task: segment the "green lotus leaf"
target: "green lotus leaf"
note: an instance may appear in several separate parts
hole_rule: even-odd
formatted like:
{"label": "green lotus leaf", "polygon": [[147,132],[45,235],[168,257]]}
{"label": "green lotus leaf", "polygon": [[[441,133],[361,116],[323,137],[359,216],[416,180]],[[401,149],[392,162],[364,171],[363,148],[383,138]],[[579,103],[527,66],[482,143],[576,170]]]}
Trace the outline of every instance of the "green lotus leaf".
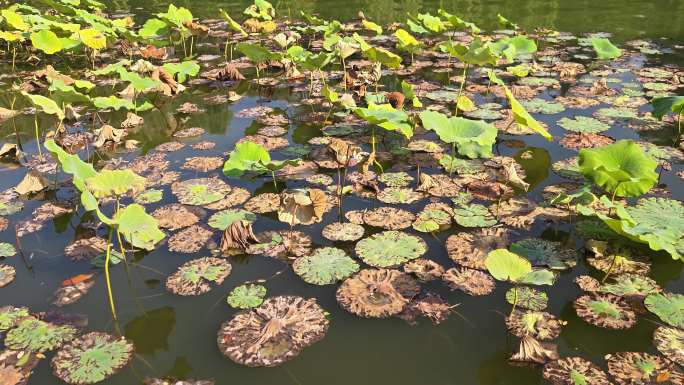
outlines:
{"label": "green lotus leaf", "polygon": [[565,107],[560,103],[553,102],[539,98],[533,98],[533,99],[521,102],[521,103],[526,110],[531,113],[552,114],[556,114],[565,111]]}
{"label": "green lotus leaf", "polygon": [[557,123],[558,125],[569,131],[581,133],[600,133],[606,131],[610,129],[610,125],[604,123],[596,119],[590,117],[584,116],[577,116],[571,119],[566,117],[560,119]]}
{"label": "green lotus leaf", "polygon": [[183,7],[178,7],[171,3],[168,7],[167,12],[163,13],[158,13],[157,16],[169,23],[174,24],[178,28],[183,28],[186,23],[192,22],[193,16],[191,12],[187,9]]}
{"label": "green lotus leaf", "polygon": [[15,247],[11,244],[6,242],[0,242],[0,258],[11,257],[15,255],[16,251]]}
{"label": "green lotus leaf", "polygon": [[548,298],[547,294],[534,288],[524,287],[513,287],[507,291],[505,296],[508,303],[521,308],[536,311],[544,310],[547,306],[548,302]]}
{"label": "green lotus leaf", "polygon": [[272,59],[274,57],[274,53],[273,53],[266,48],[260,45],[248,43],[239,43],[235,45],[236,49],[244,55],[251,61],[256,64],[262,63]]}
{"label": "green lotus leaf", "polygon": [[222,9],[219,9],[219,12],[221,15],[227,22],[230,29],[241,34],[242,36],[247,37],[248,33],[242,28],[240,24],[235,21],[227,12]]}
{"label": "green lotus leaf", "polygon": [[332,247],[325,247],[317,249],[310,255],[298,258],[293,264],[293,269],[306,283],[317,285],[326,285],[335,283],[345,279],[359,270],[359,264],[346,254],[343,250]]}
{"label": "green lotus leaf", "polygon": [[381,35],[383,31],[382,27],[379,25],[366,19],[362,19],[362,24],[363,28],[368,29],[366,30],[372,31],[376,33],[376,35]]}
{"label": "green lotus leaf", "polygon": [[118,197],[122,196],[131,191],[134,195],[144,190],[146,183],[146,178],[140,176],[130,170],[125,170],[102,170],[95,175],[85,180],[87,189],[91,191],[96,198],[101,198],[117,196]]}
{"label": "green lotus leaf", "polygon": [[600,287],[599,291],[625,297],[631,297],[635,296],[640,297],[644,297],[648,295],[660,292],[661,290],[657,283],[648,277],[637,274],[622,274],[614,278],[614,283],[605,284]]}
{"label": "green lotus leaf", "polygon": [[262,304],[266,295],[267,291],[266,287],[256,284],[245,284],[236,287],[231,291],[227,298],[227,302],[231,307],[239,309],[248,309],[257,307]]}
{"label": "green lotus leaf", "polygon": [[535,269],[521,278],[516,282],[522,284],[535,285],[553,285],[557,276],[550,270],[546,269]]}
{"label": "green lotus leaf", "polygon": [[88,47],[94,50],[101,50],[105,48],[107,44],[107,40],[104,34],[96,29],[91,28],[81,29],[78,33],[78,38]]}
{"label": "green lotus leaf", "polygon": [[270,163],[271,159],[267,150],[262,146],[256,143],[248,141],[246,141],[236,145],[234,150],[230,153],[229,158],[224,165],[223,172],[226,176],[235,177],[239,177],[248,171],[259,172],[259,173],[267,171],[265,165]]}
{"label": "green lotus leaf", "polygon": [[390,51],[386,49],[379,47],[370,47],[372,48],[363,51],[363,54],[371,61],[380,63],[385,66],[392,69],[397,69],[401,67],[402,60],[401,56],[397,55]]}
{"label": "green lotus leaf", "polygon": [[437,46],[441,51],[457,58],[461,61],[469,65],[480,66],[490,65],[495,67],[497,59],[497,55],[493,51],[491,45],[482,41],[481,37],[476,37],[468,46],[450,41],[441,43]]}
{"label": "green lotus leaf", "polygon": [[15,214],[19,212],[23,209],[24,206],[22,202],[18,201],[14,201],[4,202],[0,201],[0,216],[7,216]]}
{"label": "green lotus leaf", "polygon": [[577,262],[578,256],[575,250],[563,247],[560,243],[538,238],[530,238],[512,243],[509,248],[512,252],[526,258],[531,262],[533,266],[545,266],[555,270],[564,270],[575,266]]}
{"label": "green lotus leaf", "polygon": [[447,27],[445,23],[438,17],[427,13],[423,14],[418,14],[417,19],[430,31],[434,33],[439,33],[445,31]]}
{"label": "green lotus leaf", "polygon": [[209,292],[212,288],[212,284],[221,285],[227,276],[231,273],[232,267],[227,260],[219,258],[204,257],[189,261],[179,267],[177,271],[167,278],[166,285],[167,289],[175,294],[185,296],[193,296],[203,294]]}
{"label": "green lotus leaf", "polygon": [[251,5],[245,9],[243,13],[247,15],[255,18],[259,18],[265,20],[272,20],[273,17],[275,17],[275,10],[272,4],[265,0],[254,0],[254,4]]}
{"label": "green lotus leaf", "polygon": [[489,211],[487,207],[480,204],[472,203],[465,205],[457,205],[454,209],[454,218],[456,223],[464,227],[490,227],[495,225],[497,221],[493,214]]}
{"label": "green lotus leaf", "polygon": [[614,45],[606,38],[599,38],[595,37],[591,39],[591,43],[596,53],[598,58],[602,60],[608,60],[617,58],[622,55],[622,51]]}
{"label": "green lotus leaf", "polygon": [[684,328],[684,295],[672,293],[661,293],[657,294],[652,294],[647,296],[644,302],[645,306],[650,312],[655,314],[668,325],[682,329]]}
{"label": "green lotus leaf", "polygon": [[148,189],[139,194],[135,196],[135,202],[142,204],[147,204],[159,202],[163,199],[163,190],[155,189]]}
{"label": "green lotus leaf", "polygon": [[479,161],[475,160],[471,160],[454,157],[448,154],[443,154],[442,158],[439,161],[440,165],[448,172],[452,173],[456,173],[460,175],[470,175],[477,174],[482,172],[486,169],[484,165]]}
{"label": "green lotus leaf", "polygon": [[400,28],[395,31],[394,36],[398,39],[397,48],[406,51],[410,53],[414,53],[418,51],[422,47],[422,43],[419,41],[407,31]]}
{"label": "green lotus leaf", "polygon": [[158,89],[161,83],[158,81],[149,77],[144,77],[135,72],[130,72],[123,68],[119,68],[117,72],[118,72],[120,79],[125,82],[129,82],[132,87],[138,92],[146,92]]}
{"label": "green lotus leaf", "polygon": [[484,157],[487,158],[492,156],[492,147],[496,140],[498,130],[492,125],[483,121],[476,121],[459,117],[450,117],[435,111],[424,111],[419,115],[423,125],[427,130],[435,131],[442,141],[455,144],[458,150],[459,154],[472,158]]}
{"label": "green lotus leaf", "polygon": [[18,13],[12,8],[9,8],[1,10],[0,14],[6,23],[11,27],[19,31],[26,31],[29,29],[29,25],[23,20],[22,15]]}
{"label": "green lotus leaf", "polygon": [[19,321],[16,327],[8,332],[5,339],[5,346],[10,349],[15,350],[27,350],[33,352],[42,353],[53,350],[74,338],[76,334],[76,329],[70,326],[60,326],[45,322],[32,317],[28,317]]}
{"label": "green lotus leaf", "polygon": [[610,193],[620,197],[637,196],[644,194],[654,186],[658,179],[658,175],[655,171],[658,163],[646,155],[637,144],[629,140],[622,140],[610,145],[593,149],[581,149],[579,155],[579,164],[582,174],[587,178]]}
{"label": "green lotus leaf", "polygon": [[376,267],[387,267],[398,266],[408,261],[421,257],[427,250],[427,245],[421,238],[398,231],[385,231],[373,235],[358,242],[355,249],[358,256],[369,265]]}
{"label": "green lotus leaf", "polygon": [[400,132],[406,137],[410,139],[413,135],[413,128],[409,122],[408,114],[403,111],[395,109],[389,104],[384,104],[378,105],[373,103],[369,103],[368,108],[357,108],[353,110],[357,115],[371,124],[379,126],[387,130]]}
{"label": "green lotus leaf", "polygon": [[684,111],[684,96],[671,96],[667,97],[658,97],[654,98],[651,102],[653,109],[652,113],[656,118],[661,119],[666,114],[671,112],[675,114],[682,114]]}
{"label": "green lotus leaf", "polygon": [[489,45],[493,53],[498,56],[503,55],[510,62],[523,55],[530,55],[537,51],[537,46],[534,40],[522,35],[516,35],[518,36],[502,38],[490,44]]}
{"label": "green lotus leaf", "polygon": [[179,63],[166,63],[162,66],[171,75],[176,77],[179,83],[184,83],[188,77],[192,77],[197,76],[200,70],[200,66],[197,62],[193,60],[185,61]]}
{"label": "green lotus leaf", "polygon": [[216,213],[211,216],[208,223],[211,227],[221,230],[225,230],[232,225],[235,221],[247,221],[252,222],[256,220],[257,218],[255,214],[249,211],[241,209],[227,209]]}
{"label": "green lotus leaf", "polygon": [[17,323],[22,319],[29,316],[29,309],[25,307],[3,306],[5,307],[0,307],[0,331],[6,331],[16,326]]}
{"label": "green lotus leaf", "polygon": [[383,183],[390,187],[406,187],[412,182],[414,178],[409,175],[408,173],[404,172],[386,172],[378,176],[378,180]]}
{"label": "green lotus leaf", "polygon": [[517,282],[533,271],[531,263],[526,259],[505,249],[498,249],[490,252],[485,259],[485,265],[490,274],[497,280]]}
{"label": "green lotus leaf", "polygon": [[505,29],[509,29],[516,30],[520,28],[519,25],[511,21],[505,17],[500,14],[497,14],[497,20],[500,26]]}
{"label": "green lotus leaf", "polygon": [[117,111],[121,109],[131,110],[135,110],[135,104],[129,100],[116,97],[116,96],[111,95],[106,97],[98,97],[92,98],[93,105],[100,109],[112,109]]}
{"label": "green lotus leaf", "polygon": [[50,55],[59,52],[63,49],[63,44],[62,42],[55,33],[49,30],[44,29],[39,31],[33,32],[30,35],[30,39],[32,43],[33,47],[45,53]]}
{"label": "green lotus leaf", "polygon": [[156,40],[164,37],[168,35],[170,31],[170,26],[165,21],[155,18],[151,18],[146,20],[146,21],[142,27],[138,32],[138,35],[144,39],[152,40]]}
{"label": "green lotus leaf", "polygon": [[76,339],[58,351],[52,361],[52,367],[55,375],[68,384],[79,385],[93,384],[107,379],[126,366],[133,356],[134,346],[124,338],[118,338],[101,332],[91,332]]}
{"label": "green lotus leaf", "polygon": [[622,121],[630,121],[639,118],[637,111],[632,109],[620,107],[609,107],[605,108],[600,108],[595,111],[594,114],[596,117],[605,121],[611,122],[615,120]]}
{"label": "green lotus leaf", "polygon": [[50,115],[55,115],[62,121],[65,117],[64,112],[55,101],[49,98],[39,95],[34,95],[24,92],[21,94],[28,98],[33,105],[39,108],[43,112]]}
{"label": "green lotus leaf", "polygon": [[159,229],[157,220],[153,217],[145,212],[144,207],[138,204],[131,204],[120,210],[114,215],[114,223],[118,226],[118,230],[130,244],[136,247],[147,250],[154,250],[156,244],[164,238],[165,234]]}
{"label": "green lotus leaf", "polygon": [[447,20],[452,27],[456,29],[466,30],[470,30],[474,34],[480,34],[481,30],[478,26],[471,22],[468,22],[462,19],[455,15],[453,15],[440,8],[438,11],[438,15],[443,18]]}

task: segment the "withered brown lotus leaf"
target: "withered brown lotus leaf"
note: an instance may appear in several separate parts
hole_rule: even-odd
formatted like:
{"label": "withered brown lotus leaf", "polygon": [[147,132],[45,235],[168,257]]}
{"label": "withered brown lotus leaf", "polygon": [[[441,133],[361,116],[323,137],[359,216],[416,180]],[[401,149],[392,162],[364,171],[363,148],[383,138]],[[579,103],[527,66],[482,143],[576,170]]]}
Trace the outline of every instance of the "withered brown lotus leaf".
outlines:
{"label": "withered brown lotus leaf", "polygon": [[261,135],[246,135],[237,141],[236,145],[241,143],[248,142],[252,142],[263,146],[266,150],[270,151],[287,147],[290,145],[288,139],[285,137],[272,137]]}
{"label": "withered brown lotus leaf", "polygon": [[541,340],[552,340],[559,336],[562,328],[567,323],[559,320],[553,315],[547,312],[535,311],[526,311],[514,310],[506,319],[506,325],[508,330],[514,335],[521,338],[525,336],[529,336]]}
{"label": "withered brown lotus leaf", "polygon": [[54,294],[54,299],[51,303],[56,306],[61,307],[75,303],[88,293],[95,283],[95,280],[87,280],[85,281],[79,282],[73,285],[63,286],[56,290]]}
{"label": "withered brown lotus leaf", "polygon": [[223,255],[232,255],[244,252],[249,246],[260,242],[258,238],[254,235],[252,228],[252,224],[250,221],[240,220],[232,223],[224,232],[221,240],[220,249]]}
{"label": "withered brown lotus leaf", "polygon": [[410,300],[420,292],[419,284],[408,275],[397,270],[389,269],[365,269],[345,280],[339,287],[336,294],[337,301],[344,309],[355,315],[368,318],[384,318],[401,313]]}
{"label": "withered brown lotus leaf", "polygon": [[514,192],[511,187],[499,182],[480,180],[469,180],[466,185],[467,191],[473,195],[476,198],[484,200],[495,201],[512,197]]}
{"label": "withered brown lotus leaf", "polygon": [[606,356],[608,371],[614,378],[617,384],[622,385],[645,384],[666,384],[679,385],[684,384],[684,374],[678,369],[674,363],[662,357],[647,353],[637,352],[619,352],[614,354],[610,354]]}
{"label": "withered brown lotus leaf", "polygon": [[230,320],[223,323],[219,329],[217,342],[220,351],[227,357],[237,363],[252,367],[270,367],[279,365],[299,355],[303,349],[319,341],[325,336],[330,323],[324,310],[317,304],[315,299],[306,299],[295,296],[278,296],[266,299],[259,307],[238,313]]}
{"label": "withered brown lotus leaf", "polygon": [[528,335],[526,335],[521,338],[519,350],[510,357],[510,361],[519,362],[526,362],[542,364],[559,359],[559,356],[557,352],[557,347],[555,344],[541,343],[536,339]]}
{"label": "withered brown lotus leaf", "polygon": [[224,280],[230,273],[232,268],[229,262],[225,259],[208,257],[204,257],[188,261],[180,266],[177,271],[168,277],[166,281],[166,286],[167,290],[174,294],[184,296],[193,296],[203,294],[211,290],[213,284],[218,286],[222,284]]}
{"label": "withered brown lotus leaf", "polygon": [[156,147],[155,146],[155,150],[163,152],[174,152],[179,150],[185,147],[185,144],[175,141],[169,141],[171,142],[166,142],[161,144]]}
{"label": "withered brown lotus leaf", "polygon": [[589,292],[595,292],[599,290],[601,285],[597,279],[587,275],[581,275],[576,277],[574,281],[579,287],[582,291]]}
{"label": "withered brown lotus leaf", "polygon": [[468,268],[450,268],[443,274],[441,278],[452,290],[460,290],[469,295],[476,296],[488,295],[495,289],[495,282],[489,274],[482,271]]}
{"label": "withered brown lotus leaf", "polygon": [[568,133],[560,139],[559,144],[565,148],[577,150],[584,148],[591,148],[607,146],[613,143],[614,139],[601,134],[591,133]]}
{"label": "withered brown lotus leaf", "polygon": [[649,274],[651,267],[651,262],[649,258],[645,256],[637,254],[632,250],[606,241],[588,240],[585,244],[585,248],[594,255],[587,258],[587,262],[593,267],[601,271],[618,275],[626,273],[631,273],[645,275]]}
{"label": "withered brown lotus leaf", "polygon": [[217,177],[203,178],[191,179],[180,182],[173,183],[171,187],[172,192],[178,199],[180,203],[190,205],[196,205],[200,206],[216,202],[226,197],[231,191],[231,187],[222,180]]}
{"label": "withered brown lotus leaf", "polygon": [[506,229],[501,227],[494,227],[492,228],[483,228],[474,232],[461,232],[450,236],[446,242],[446,246],[449,257],[458,264],[465,267],[482,270],[486,270],[484,261],[490,251],[502,248],[507,248],[509,243],[509,236],[510,232]]}
{"label": "withered brown lotus leaf", "polygon": [[632,327],[636,324],[636,315],[626,300],[618,296],[610,294],[590,294],[581,296],[574,301],[574,306],[578,316],[589,323],[599,327],[611,329],[628,329]]}
{"label": "withered brown lotus leaf", "polygon": [[436,197],[456,197],[463,187],[454,179],[444,174],[434,174],[432,175],[421,173],[420,178],[420,183],[416,191],[424,192]]}
{"label": "withered brown lotus leaf", "polygon": [[670,360],[681,366],[684,366],[684,331],[673,327],[661,326],[655,330],[653,337],[653,342],[658,351]]}
{"label": "withered brown lotus leaf", "polygon": [[14,280],[16,275],[16,271],[14,267],[9,265],[4,264],[0,264],[0,288],[4,287],[8,285]]}
{"label": "withered brown lotus leaf", "polygon": [[188,253],[194,253],[204,248],[211,237],[213,232],[201,225],[192,225],[171,236],[168,241],[169,250],[173,252]]}
{"label": "withered brown lotus leaf", "polygon": [[364,217],[365,211],[359,210],[350,210],[345,213],[345,218],[351,222],[352,223],[356,224],[361,225],[365,224],[364,219]]}
{"label": "withered brown lotus leaf", "polygon": [[361,239],[363,236],[365,231],[362,225],[349,222],[334,222],[325,226],[322,231],[322,235],[327,239],[334,241],[355,241]]}
{"label": "withered brown lotus leaf", "polygon": [[257,235],[259,243],[248,246],[246,250],[247,254],[262,254],[270,257],[288,261],[310,254],[312,245],[312,241],[310,236],[302,232],[296,231],[283,230],[279,232],[275,231],[268,231]]}
{"label": "withered brown lotus leaf", "polygon": [[203,135],[205,132],[204,128],[198,127],[189,127],[191,128],[186,128],[175,132],[172,137],[184,139],[182,138],[188,138],[195,137]]}
{"label": "withered brown lotus leaf", "polygon": [[319,189],[313,189],[295,190],[287,190],[281,193],[282,203],[278,211],[278,217],[280,221],[293,225],[301,224],[308,225],[319,222],[323,219],[323,215],[329,210],[329,207],[326,193]]}
{"label": "withered brown lotus leaf", "polygon": [[20,350],[14,350],[6,349],[0,353],[0,378],[3,382],[0,383],[10,385],[26,385],[35,368],[41,360],[36,353]]}
{"label": "withered brown lotus leaf", "polygon": [[160,207],[150,214],[157,220],[159,227],[171,230],[176,230],[190,226],[195,224],[206,215],[206,211],[196,206],[188,206],[174,203]]}
{"label": "withered brown lotus leaf", "polygon": [[226,197],[218,201],[205,205],[206,208],[212,210],[222,210],[233,207],[241,205],[248,201],[252,194],[247,190],[240,187],[236,187],[231,189],[230,193],[227,194]]}
{"label": "withered brown lotus leaf", "polygon": [[207,71],[203,72],[200,76],[206,79],[224,81],[236,81],[245,80],[245,78],[240,72],[238,67],[233,63],[226,63],[223,67],[214,69]]}
{"label": "withered brown lotus leaf", "polygon": [[445,271],[445,269],[438,263],[429,259],[420,258],[410,261],[403,265],[404,272],[415,275],[421,282],[426,282],[441,278]]}
{"label": "withered brown lotus leaf", "polygon": [[595,364],[581,357],[569,357],[549,362],[544,366],[543,373],[543,377],[555,385],[573,385],[577,381],[573,379],[579,377],[588,385],[611,385],[606,373]]}
{"label": "withered brown lotus leaf", "polygon": [[555,97],[555,101],[561,103],[567,108],[582,109],[599,105],[600,103],[599,101],[593,98],[586,97],[580,96],[560,96],[556,98]]}
{"label": "withered brown lotus leaf", "polygon": [[379,192],[377,195],[377,199],[383,203],[392,204],[409,204],[417,202],[425,197],[423,193],[414,190],[410,188],[392,187],[387,187]]}
{"label": "withered brown lotus leaf", "polygon": [[186,161],[181,167],[181,169],[194,170],[194,171],[205,172],[218,169],[223,166],[224,159],[220,157],[191,157],[186,159]]}
{"label": "withered brown lotus leaf", "polygon": [[433,324],[437,325],[446,320],[449,316],[453,307],[447,301],[437,294],[428,292],[411,301],[398,316],[400,318],[404,320],[411,325],[417,325],[417,318],[422,316],[429,319]]}
{"label": "withered brown lotus leaf", "polygon": [[213,149],[216,145],[216,143],[211,141],[205,141],[207,140],[193,144],[191,147],[196,150],[206,150]]}
{"label": "withered brown lotus leaf", "polygon": [[409,228],[415,219],[415,215],[408,211],[402,209],[391,207],[380,207],[374,209],[368,210],[363,213],[363,219],[364,223],[374,227],[378,227],[389,230],[396,230]]}

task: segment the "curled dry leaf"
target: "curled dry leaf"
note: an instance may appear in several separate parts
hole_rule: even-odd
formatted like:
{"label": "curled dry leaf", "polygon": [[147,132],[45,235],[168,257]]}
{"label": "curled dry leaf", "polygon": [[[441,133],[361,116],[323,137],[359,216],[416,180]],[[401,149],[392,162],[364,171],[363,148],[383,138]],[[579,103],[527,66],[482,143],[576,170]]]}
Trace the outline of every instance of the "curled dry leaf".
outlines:
{"label": "curled dry leaf", "polygon": [[229,227],[225,229],[221,239],[220,249],[223,255],[233,255],[242,253],[251,245],[259,243],[259,241],[254,234],[252,228],[252,223],[249,221],[243,220],[239,220],[232,223]]}
{"label": "curled dry leaf", "polygon": [[397,270],[385,269],[365,269],[344,281],[339,287],[336,294],[337,301],[343,308],[351,313],[362,317],[373,318],[383,318],[399,314],[414,296],[418,294],[420,290],[419,284],[408,275]]}
{"label": "curled dry leaf", "polygon": [[273,231],[269,231],[256,235],[260,242],[249,246],[245,251],[249,254],[263,254],[270,257],[286,260],[288,260],[310,254],[312,242],[310,235],[297,231]]}
{"label": "curled dry leaf", "polygon": [[415,275],[421,282],[426,282],[441,278],[445,271],[444,267],[432,260],[421,258],[420,258],[410,261],[403,265],[404,272]]}
{"label": "curled dry leaf", "polygon": [[412,325],[417,324],[416,319],[420,316],[427,318],[437,325],[446,320],[449,316],[453,307],[439,295],[428,292],[411,301],[398,316],[400,318]]}
{"label": "curled dry leaf", "polygon": [[539,341],[529,335],[525,335],[521,339],[520,345],[518,351],[511,356],[510,360],[518,362],[528,362],[542,364],[559,359],[556,346],[555,344],[540,343]]}

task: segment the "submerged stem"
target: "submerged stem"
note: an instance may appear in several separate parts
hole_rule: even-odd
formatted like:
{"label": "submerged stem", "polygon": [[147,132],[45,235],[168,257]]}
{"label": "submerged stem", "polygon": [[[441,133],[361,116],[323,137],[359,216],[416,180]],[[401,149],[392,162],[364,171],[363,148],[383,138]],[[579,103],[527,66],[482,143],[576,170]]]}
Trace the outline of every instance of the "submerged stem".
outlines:
{"label": "submerged stem", "polygon": [[108,297],[110,308],[114,321],[118,321],[118,317],[116,311],[112,290],[109,270],[109,266],[111,254],[111,243],[113,234],[113,230],[110,226],[108,240],[106,251],[105,266],[105,274],[106,282]]}

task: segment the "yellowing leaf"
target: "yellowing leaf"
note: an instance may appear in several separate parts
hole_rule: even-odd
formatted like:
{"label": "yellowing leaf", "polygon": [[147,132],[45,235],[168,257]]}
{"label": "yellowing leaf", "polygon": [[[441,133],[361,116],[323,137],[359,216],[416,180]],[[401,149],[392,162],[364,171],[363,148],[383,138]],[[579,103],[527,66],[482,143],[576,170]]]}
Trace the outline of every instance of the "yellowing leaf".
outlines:
{"label": "yellowing leaf", "polygon": [[91,28],[87,29],[79,30],[79,37],[82,42],[91,49],[98,50],[104,49],[106,46],[106,38],[101,32]]}

